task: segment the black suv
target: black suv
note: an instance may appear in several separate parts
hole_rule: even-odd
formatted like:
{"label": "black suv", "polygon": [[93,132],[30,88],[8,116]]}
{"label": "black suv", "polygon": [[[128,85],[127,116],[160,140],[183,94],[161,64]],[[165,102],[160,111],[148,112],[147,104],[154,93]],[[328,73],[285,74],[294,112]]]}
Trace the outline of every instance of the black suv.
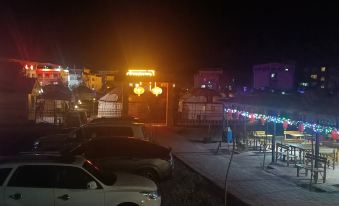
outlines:
{"label": "black suv", "polygon": [[82,155],[86,158],[94,162],[104,170],[111,171],[122,171],[135,173],[149,178],[157,182],[172,176],[173,162],[171,151],[171,149],[163,147],[153,143],[134,138],[118,137],[104,137],[102,138],[94,138],[82,144],[68,152],[74,155]]}

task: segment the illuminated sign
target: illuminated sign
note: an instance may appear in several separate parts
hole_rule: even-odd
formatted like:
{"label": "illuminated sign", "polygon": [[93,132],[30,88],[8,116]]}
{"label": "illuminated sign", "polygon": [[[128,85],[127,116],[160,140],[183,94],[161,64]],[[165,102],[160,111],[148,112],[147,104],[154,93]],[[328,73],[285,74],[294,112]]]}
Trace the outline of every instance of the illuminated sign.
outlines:
{"label": "illuminated sign", "polygon": [[128,76],[146,76],[150,77],[155,76],[155,70],[127,70],[129,71],[125,74]]}

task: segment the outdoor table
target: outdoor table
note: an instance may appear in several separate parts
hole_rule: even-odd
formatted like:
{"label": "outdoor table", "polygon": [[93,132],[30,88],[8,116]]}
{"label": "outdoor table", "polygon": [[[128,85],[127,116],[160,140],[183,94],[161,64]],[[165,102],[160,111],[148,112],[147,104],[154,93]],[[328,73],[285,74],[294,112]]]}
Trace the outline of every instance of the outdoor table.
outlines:
{"label": "outdoor table", "polygon": [[301,134],[296,133],[294,134],[286,134],[292,137],[293,138],[294,138],[298,139],[299,137],[299,139],[303,137],[304,137],[304,135],[300,133]]}
{"label": "outdoor table", "polygon": [[263,140],[265,141],[268,139],[266,138],[271,138],[274,136],[270,134],[256,134],[255,132],[257,131],[254,131],[254,134],[253,136],[255,141],[255,150],[257,150],[258,142],[260,143],[262,139]]}
{"label": "outdoor table", "polygon": [[285,134],[288,135],[295,139],[302,139],[304,137],[309,137],[312,135],[300,133],[291,133],[289,134]]}

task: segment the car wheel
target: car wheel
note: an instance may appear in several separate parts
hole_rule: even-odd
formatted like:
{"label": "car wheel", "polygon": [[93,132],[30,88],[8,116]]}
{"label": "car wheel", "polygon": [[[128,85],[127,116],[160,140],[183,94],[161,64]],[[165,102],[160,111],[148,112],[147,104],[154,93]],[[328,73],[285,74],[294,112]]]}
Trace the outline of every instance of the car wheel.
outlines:
{"label": "car wheel", "polygon": [[160,182],[159,181],[159,176],[155,170],[151,169],[143,169],[139,171],[139,174],[149,179],[150,179],[156,183]]}

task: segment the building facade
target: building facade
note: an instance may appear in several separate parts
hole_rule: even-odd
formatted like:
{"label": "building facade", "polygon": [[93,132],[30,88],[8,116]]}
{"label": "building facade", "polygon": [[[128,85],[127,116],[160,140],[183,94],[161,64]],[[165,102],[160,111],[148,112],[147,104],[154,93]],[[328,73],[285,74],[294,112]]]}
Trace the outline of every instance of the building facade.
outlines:
{"label": "building facade", "polygon": [[295,65],[293,64],[277,63],[269,63],[265,64],[253,65],[253,88],[255,89],[262,90],[269,89],[285,91],[291,90],[294,88],[295,80]]}
{"label": "building facade", "polygon": [[59,65],[50,63],[42,62],[29,61],[25,60],[10,59],[7,61],[20,64],[22,67],[23,72],[26,77],[31,78],[36,78],[41,86],[51,85],[52,84],[56,85],[61,83],[65,85],[68,85],[69,81],[69,70],[64,68]]}
{"label": "building facade", "polygon": [[68,87],[72,89],[77,87],[81,85],[82,83],[83,78],[82,77],[83,70],[81,69],[70,69],[69,72],[69,80]]}
{"label": "building facade", "polygon": [[86,68],[83,71],[83,83],[89,88],[96,91],[100,91],[101,90],[103,85],[102,76],[98,74],[92,73],[91,73],[90,69]]}
{"label": "building facade", "polygon": [[194,75],[194,88],[204,88],[211,89],[216,91],[220,91],[222,88],[222,84],[223,70],[220,68],[214,68],[210,69],[204,69],[200,70],[195,74]]}
{"label": "building facade", "polygon": [[98,71],[97,74],[98,74],[102,77],[103,89],[105,89],[105,91],[111,90],[114,86],[114,83],[116,79],[116,77],[118,73],[117,69],[112,71]]}

